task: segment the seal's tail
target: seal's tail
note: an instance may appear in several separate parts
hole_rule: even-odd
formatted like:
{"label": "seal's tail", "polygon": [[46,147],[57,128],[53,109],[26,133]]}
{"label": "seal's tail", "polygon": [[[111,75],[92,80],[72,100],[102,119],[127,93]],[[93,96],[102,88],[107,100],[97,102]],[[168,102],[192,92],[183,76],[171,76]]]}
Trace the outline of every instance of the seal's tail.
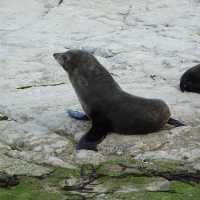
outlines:
{"label": "seal's tail", "polygon": [[167,123],[176,127],[184,126],[186,125],[181,122],[175,119],[170,117]]}

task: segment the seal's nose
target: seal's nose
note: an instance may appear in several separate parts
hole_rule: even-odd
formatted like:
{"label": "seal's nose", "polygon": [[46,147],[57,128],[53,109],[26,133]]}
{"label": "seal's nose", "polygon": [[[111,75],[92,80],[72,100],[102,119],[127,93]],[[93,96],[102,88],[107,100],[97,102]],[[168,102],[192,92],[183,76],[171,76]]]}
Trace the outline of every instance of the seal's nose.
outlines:
{"label": "seal's nose", "polygon": [[53,56],[58,63],[62,66],[64,67],[64,54],[62,53],[54,53]]}
{"label": "seal's nose", "polygon": [[58,53],[54,53],[53,56],[55,59],[58,57]]}

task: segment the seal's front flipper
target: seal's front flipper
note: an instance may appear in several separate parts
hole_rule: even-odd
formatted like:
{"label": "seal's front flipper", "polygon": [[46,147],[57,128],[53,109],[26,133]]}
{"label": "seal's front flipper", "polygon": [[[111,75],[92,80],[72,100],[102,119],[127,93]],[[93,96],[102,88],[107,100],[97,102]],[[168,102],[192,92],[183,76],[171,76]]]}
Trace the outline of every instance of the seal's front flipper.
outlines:
{"label": "seal's front flipper", "polygon": [[103,125],[97,124],[93,124],[91,129],[84,135],[82,137],[79,141],[76,146],[76,150],[79,150],[84,149],[97,151],[97,145],[106,137],[107,133],[107,131]]}
{"label": "seal's front flipper", "polygon": [[89,121],[90,119],[82,112],[76,111],[69,109],[66,111],[70,117],[78,120],[82,120]]}
{"label": "seal's front flipper", "polygon": [[168,122],[167,123],[176,127],[184,126],[186,125],[181,122],[173,118],[169,118]]}

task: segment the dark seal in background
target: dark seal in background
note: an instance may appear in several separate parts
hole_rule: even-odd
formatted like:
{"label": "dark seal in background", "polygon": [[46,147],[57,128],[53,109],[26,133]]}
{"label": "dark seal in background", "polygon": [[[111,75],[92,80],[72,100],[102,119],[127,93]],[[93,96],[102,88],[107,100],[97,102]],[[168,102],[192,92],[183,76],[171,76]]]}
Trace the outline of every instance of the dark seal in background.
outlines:
{"label": "dark seal in background", "polygon": [[180,80],[180,88],[183,93],[184,91],[200,93],[200,64],[199,64],[195,66],[186,71],[182,76]]}

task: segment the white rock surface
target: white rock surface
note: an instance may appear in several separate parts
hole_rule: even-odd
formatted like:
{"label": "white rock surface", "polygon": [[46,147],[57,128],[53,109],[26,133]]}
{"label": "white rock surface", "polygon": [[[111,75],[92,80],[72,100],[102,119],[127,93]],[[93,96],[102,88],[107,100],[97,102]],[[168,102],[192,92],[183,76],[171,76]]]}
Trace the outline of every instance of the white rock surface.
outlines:
{"label": "white rock surface", "polygon": [[[134,141],[130,151],[137,158],[153,158],[168,157],[176,159],[182,159],[186,157],[191,160],[199,158],[200,143],[198,134],[200,130],[198,126],[200,122],[200,95],[192,93],[181,93],[178,88],[180,76],[184,71],[200,62],[200,11],[200,2],[193,0],[176,1],[172,0],[165,1],[149,0],[144,1],[136,0],[115,1],[111,0],[103,1],[97,0],[89,1],[81,0],[77,1],[69,0],[64,0],[62,4],[58,5],[59,0],[4,0],[0,0],[0,90],[1,94],[0,103],[0,114],[8,116],[9,120],[0,121],[0,150],[27,161],[51,163],[55,165],[67,166],[72,154],[72,146],[69,136],[85,132],[89,127],[88,123],[78,122],[68,117],[65,113],[66,108],[80,108],[77,98],[65,72],[57,64],[51,55],[55,52],[73,48],[82,48],[94,53],[100,61],[108,69],[123,88],[130,93],[137,95],[164,99],[170,107],[173,116],[191,126],[180,129],[176,129],[169,131],[163,131],[145,136],[118,136],[109,136],[102,145],[112,140],[111,144],[118,150],[119,143],[129,142],[125,146]],[[123,148],[117,153],[122,154]],[[65,155],[64,159],[60,154]]]}

